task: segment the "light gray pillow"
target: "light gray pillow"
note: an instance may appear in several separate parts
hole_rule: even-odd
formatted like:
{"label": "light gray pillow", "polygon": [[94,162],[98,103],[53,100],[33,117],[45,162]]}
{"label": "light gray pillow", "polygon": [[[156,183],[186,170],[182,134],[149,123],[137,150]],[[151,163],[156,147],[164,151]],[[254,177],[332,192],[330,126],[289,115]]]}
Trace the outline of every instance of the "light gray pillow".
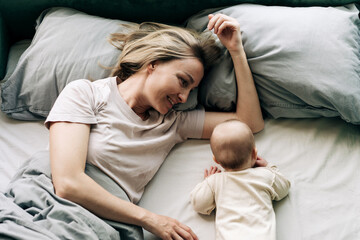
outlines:
{"label": "light gray pillow", "polygon": [[[208,21],[207,14],[221,12],[235,18],[239,21],[245,50],[256,85],[262,108],[271,116],[275,118],[286,117],[293,118],[316,117],[325,116],[329,117],[340,116],[348,122],[360,124],[360,28],[359,11],[354,4],[338,7],[294,7],[267,6],[248,4],[243,4],[222,9],[212,9],[206,10],[190,18],[187,23],[187,27],[201,31],[205,30]],[[199,92],[199,99],[206,107],[218,110],[228,110],[234,108],[236,100],[236,82],[230,57],[224,49],[226,55],[220,65],[215,67],[202,83]]]}
{"label": "light gray pillow", "polygon": [[102,66],[111,67],[115,65],[118,57],[121,52],[110,44],[107,40],[110,33],[124,31],[124,27],[119,24],[128,22],[106,19],[85,14],[69,8],[53,8],[43,12],[38,19],[38,23],[35,35],[30,46],[22,55],[15,70],[2,86],[2,111],[12,118],[23,120],[33,120],[42,119],[47,116],[51,108],[57,97],[66,84],[74,80],[83,78],[95,80],[110,76],[111,70],[102,67]]}

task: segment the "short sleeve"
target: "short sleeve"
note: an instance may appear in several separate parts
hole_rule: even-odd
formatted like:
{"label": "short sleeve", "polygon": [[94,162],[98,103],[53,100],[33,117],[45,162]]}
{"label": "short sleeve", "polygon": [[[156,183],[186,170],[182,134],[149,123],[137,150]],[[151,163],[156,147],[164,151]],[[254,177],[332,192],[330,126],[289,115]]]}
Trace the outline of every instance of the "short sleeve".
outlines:
{"label": "short sleeve", "polygon": [[204,122],[205,118],[205,112],[204,108],[201,106],[194,110],[181,112],[179,128],[178,127],[178,132],[183,139],[193,138],[197,139],[201,138],[203,131]]}
{"label": "short sleeve", "polygon": [[96,105],[94,89],[90,81],[88,80],[77,80],[70,83],[65,87],[56,100],[45,122],[45,126],[49,129],[50,122],[57,122],[61,121],[78,123],[91,124],[97,124],[96,113],[97,109]]}

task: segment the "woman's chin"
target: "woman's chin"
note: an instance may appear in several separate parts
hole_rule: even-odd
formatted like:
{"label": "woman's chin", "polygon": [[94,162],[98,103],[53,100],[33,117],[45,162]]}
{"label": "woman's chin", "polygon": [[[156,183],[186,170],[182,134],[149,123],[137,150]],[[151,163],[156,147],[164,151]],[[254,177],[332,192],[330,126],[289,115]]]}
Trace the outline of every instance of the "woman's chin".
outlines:
{"label": "woman's chin", "polygon": [[155,110],[159,112],[159,113],[164,115],[169,112],[172,108],[160,108],[162,109],[157,109]]}

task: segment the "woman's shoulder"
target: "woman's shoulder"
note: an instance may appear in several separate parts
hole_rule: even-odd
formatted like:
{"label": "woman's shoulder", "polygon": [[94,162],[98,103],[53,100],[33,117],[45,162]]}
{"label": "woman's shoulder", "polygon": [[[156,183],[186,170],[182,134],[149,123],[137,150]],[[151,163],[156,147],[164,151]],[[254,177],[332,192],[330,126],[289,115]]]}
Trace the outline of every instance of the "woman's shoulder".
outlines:
{"label": "woman's shoulder", "polygon": [[111,86],[113,82],[116,84],[116,77],[110,77],[106,78],[97,80],[81,79],[79,79],[72,81],[65,86],[67,87],[77,88],[86,87],[84,88],[94,87]]}
{"label": "woman's shoulder", "polygon": [[88,79],[81,79],[75,80],[67,84],[67,85],[64,90],[71,91],[80,94],[87,94],[97,96],[95,95],[106,93],[107,96],[113,87],[117,88],[116,87],[115,78],[109,77],[111,78],[106,78],[93,81],[92,81]]}
{"label": "woman's shoulder", "polygon": [[[106,79],[101,79],[93,81],[86,79],[81,79],[75,80],[67,84],[66,86],[60,94],[60,100],[70,102],[87,103],[91,104],[94,108],[98,109],[106,103],[111,95],[112,89],[115,87],[116,89],[116,84],[117,83],[112,83],[112,80],[117,81],[112,78],[104,78]],[[114,84],[115,86],[111,85]]]}

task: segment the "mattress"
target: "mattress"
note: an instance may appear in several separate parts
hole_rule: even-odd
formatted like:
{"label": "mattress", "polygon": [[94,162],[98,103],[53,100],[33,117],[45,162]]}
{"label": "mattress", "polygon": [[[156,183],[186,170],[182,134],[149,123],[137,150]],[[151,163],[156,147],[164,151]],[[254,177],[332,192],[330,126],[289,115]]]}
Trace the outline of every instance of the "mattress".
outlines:
{"label": "mattress", "polygon": [[[290,179],[292,184],[289,194],[285,199],[274,203],[277,225],[277,240],[299,240],[322,239],[331,240],[360,239],[360,126],[351,125],[339,119],[323,118],[319,119],[269,119],[265,121],[265,130],[255,135],[256,144],[260,155],[272,163],[278,166],[281,172]],[[189,193],[196,184],[202,180],[204,168],[213,165],[211,152],[208,141],[190,140],[175,147],[161,168],[148,186],[140,204],[156,213],[173,217],[189,225],[201,239],[214,239],[214,214],[207,216],[200,215],[192,211],[189,201]],[[156,239],[149,235],[146,239]]]}
{"label": "mattress", "polygon": [[[290,179],[292,185],[288,196],[279,202],[274,202],[277,224],[278,240],[317,239],[337,240],[342,239],[360,239],[360,126],[349,124],[339,119],[316,119],[266,119],[264,131],[255,135],[256,144],[260,155],[272,163],[276,164],[282,173]],[[148,185],[139,205],[161,215],[166,215],[177,219],[192,228],[200,239],[214,239],[214,212],[209,216],[201,215],[193,211],[189,199],[189,193],[197,183],[202,180],[204,168],[214,165],[208,140],[189,140],[178,145],[172,150],[154,178]],[[10,119],[0,112],[0,127],[1,131],[0,140],[0,190],[4,191],[8,182],[20,165],[33,154],[48,147],[48,130],[43,126],[43,122],[23,122]],[[152,234],[145,232],[146,239],[157,239]]]}
{"label": "mattress", "polygon": [[0,191],[4,191],[9,181],[16,171],[24,161],[39,150],[43,150],[48,148],[48,130],[44,127],[43,122],[26,122],[16,121],[9,118],[2,112],[0,112]]}
{"label": "mattress", "polygon": [[[289,194],[285,199],[274,203],[277,225],[277,240],[309,240],[313,239],[340,240],[355,240],[360,239],[360,126],[350,124],[338,118],[320,118],[318,119],[265,119],[265,129],[254,136],[259,155],[277,166],[283,174],[289,178],[292,184]],[[139,205],[156,213],[172,217],[191,227],[200,239],[211,240],[215,239],[214,213],[208,216],[198,214],[192,208],[190,203],[189,194],[198,182],[202,181],[204,169],[214,165],[208,140],[189,140],[175,146],[155,176],[147,187]],[[22,163],[32,155],[39,151],[48,148],[48,131],[41,121],[33,122],[24,122],[10,119],[0,111],[0,191],[4,191],[11,178]],[[145,232],[145,239],[158,239],[149,232]]]}

